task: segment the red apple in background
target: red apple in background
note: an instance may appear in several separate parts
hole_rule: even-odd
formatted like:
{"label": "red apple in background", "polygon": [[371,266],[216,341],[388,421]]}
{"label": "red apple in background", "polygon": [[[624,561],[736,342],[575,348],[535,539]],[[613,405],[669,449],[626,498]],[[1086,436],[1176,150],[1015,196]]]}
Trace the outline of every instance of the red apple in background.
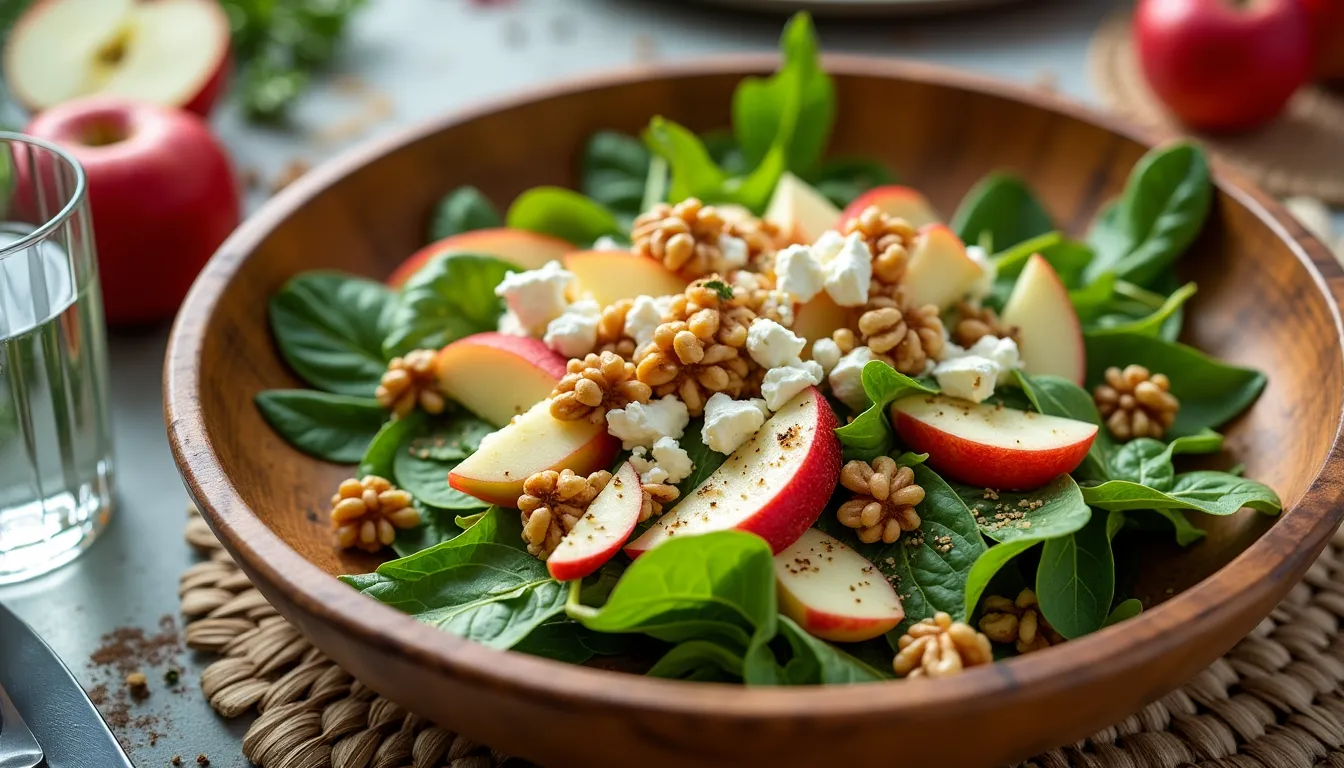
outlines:
{"label": "red apple in background", "polygon": [[182,107],[207,116],[228,82],[230,31],[228,19],[217,0],[44,0],[34,4],[17,22],[9,37],[4,56],[5,81],[18,102],[35,113],[82,96],[102,93],[166,106]]}
{"label": "red apple in background", "polygon": [[[107,319],[110,324],[145,323],[173,317],[198,272],[239,221],[238,192],[227,155],[201,118],[189,112],[106,97],[92,97],[60,105],[40,114],[24,129],[27,134],[54,142],[71,152],[84,168]],[[21,163],[17,170],[21,177],[27,172]]]}
{"label": "red apple in background", "polygon": [[1193,128],[1211,131],[1232,131],[1246,129],[1265,123],[1277,115],[1297,89],[1311,79],[1313,50],[1307,12],[1298,0],[1140,0],[1134,19],[1134,34],[1143,71],[1149,86],[1174,114]]}
{"label": "red apple in background", "polygon": [[1344,0],[1299,0],[1307,11],[1310,26],[1313,36],[1315,59],[1315,73],[1317,77],[1329,79],[1344,78]]}

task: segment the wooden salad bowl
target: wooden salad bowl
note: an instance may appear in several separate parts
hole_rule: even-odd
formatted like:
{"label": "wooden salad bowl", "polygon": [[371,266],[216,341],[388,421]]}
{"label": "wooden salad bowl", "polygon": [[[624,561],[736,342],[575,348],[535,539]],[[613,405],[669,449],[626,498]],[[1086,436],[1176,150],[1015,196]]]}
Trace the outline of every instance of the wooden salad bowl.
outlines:
{"label": "wooden salad bowl", "polygon": [[[1149,538],[1135,594],[1154,607],[1131,620],[1073,642],[945,679],[811,688],[764,689],[655,679],[498,651],[443,633],[359,594],[333,575],[371,571],[377,560],[334,552],[325,520],[328,495],[352,468],[322,463],[293,450],[262,421],[252,399],[262,389],[301,386],[279,357],[267,327],[267,299],[289,276],[326,267],[381,279],[419,246],[434,202],[457,184],[473,184],[501,204],[534,184],[573,185],[577,153],[592,131],[607,128],[636,132],[658,113],[700,130],[727,125],[731,92],[742,75],[770,73],[777,59],[761,56],[638,69],[549,88],[432,121],[364,146],[313,171],[270,201],[222,246],[193,288],[174,328],[165,371],[166,415],[172,448],[186,483],[211,527],[261,592],[319,648],[379,694],[474,739],[549,766],[990,766],[1030,756],[1112,724],[1184,683],[1248,633],[1302,576],[1344,516],[1344,468],[1339,439],[1344,391],[1344,340],[1338,304],[1344,293],[1344,274],[1331,255],[1273,200],[1215,163],[1217,191],[1209,221],[1183,265],[1200,287],[1187,315],[1185,340],[1218,357],[1266,371],[1270,383],[1257,403],[1227,429],[1227,450],[1282,496],[1286,510],[1277,520],[1250,511],[1205,522],[1209,537],[1186,551]],[[1134,162],[1160,138],[1044,93],[923,65],[833,55],[825,60],[838,88],[840,111],[830,153],[879,157],[946,213],[982,174],[1004,168],[1024,176],[1063,226],[1081,231],[1104,202],[1118,194]]]}

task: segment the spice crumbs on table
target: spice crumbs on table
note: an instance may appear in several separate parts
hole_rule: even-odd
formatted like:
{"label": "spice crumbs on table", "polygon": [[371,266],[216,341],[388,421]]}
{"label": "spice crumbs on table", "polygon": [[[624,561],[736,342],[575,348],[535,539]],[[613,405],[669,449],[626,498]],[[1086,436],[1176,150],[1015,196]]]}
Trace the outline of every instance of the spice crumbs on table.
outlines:
{"label": "spice crumbs on table", "polygon": [[170,760],[170,764],[174,766],[178,766],[182,765],[182,759],[180,755],[174,755]]}
{"label": "spice crumbs on table", "polygon": [[210,766],[210,759],[203,753],[198,755],[196,759],[196,763],[201,766]]}

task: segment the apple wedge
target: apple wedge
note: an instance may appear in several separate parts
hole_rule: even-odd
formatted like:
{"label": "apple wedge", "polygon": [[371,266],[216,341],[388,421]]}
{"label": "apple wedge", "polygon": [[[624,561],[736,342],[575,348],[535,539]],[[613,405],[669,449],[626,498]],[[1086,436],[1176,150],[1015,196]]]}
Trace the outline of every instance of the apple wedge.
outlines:
{"label": "apple wedge", "polygon": [[34,113],[82,96],[99,94],[170,107],[182,108],[207,116],[228,82],[230,29],[229,20],[216,0],[155,0],[149,3],[132,0],[46,0],[33,4],[14,26],[4,53],[5,80],[17,100]]}
{"label": "apple wedge", "polygon": [[472,253],[496,257],[524,270],[538,269],[551,261],[558,260],[575,249],[573,245],[564,240],[524,230],[505,228],[491,228],[465,232],[445,238],[425,246],[404,261],[385,282],[389,287],[399,288],[416,272],[432,259],[440,255],[450,253]]}
{"label": "apple wedge", "polygon": [[876,566],[842,542],[815,528],[810,528],[793,544],[775,556],[779,610],[813,636],[836,642],[859,642],[877,637],[896,627],[904,619],[904,611],[898,595]]}
{"label": "apple wedge", "polygon": [[1082,386],[1086,376],[1085,346],[1080,322],[1064,284],[1048,261],[1036,253],[1028,261],[1018,278],[1001,314],[1003,322],[1018,329],[1018,343],[1024,370],[1033,375],[1049,374],[1062,377]]}
{"label": "apple wedge", "polygon": [[736,449],[721,466],[625,550],[633,558],[674,536],[689,536],[730,529],[744,530],[760,536],[778,553],[792,544],[815,522],[836,486],[841,466],[841,448],[834,431],[838,421],[821,392],[813,386],[796,395],[769,419],[753,437]]}
{"label": "apple wedge", "polygon": [[549,400],[543,400],[482,441],[477,451],[457,465],[449,474],[448,481],[453,488],[487,502],[505,507],[516,507],[525,479],[538,471],[568,469],[584,475],[610,466],[621,446],[621,441],[607,433],[605,422],[592,423],[585,419],[570,421],[559,420],[551,416]]}
{"label": "apple wedge", "polygon": [[808,345],[805,349],[804,355],[810,355],[811,343],[818,339],[831,337],[835,330],[849,325],[851,308],[840,307],[825,291],[819,293],[809,301],[797,307],[791,331],[809,341]]}
{"label": "apple wedge", "polygon": [[623,299],[644,295],[658,297],[682,293],[689,283],[653,259],[638,256],[628,251],[576,251],[565,255],[562,260],[565,268],[575,275],[579,295],[589,294],[602,308]]}
{"label": "apple wedge", "polygon": [[802,180],[787,171],[782,175],[775,188],[763,218],[779,227],[782,236],[787,242],[794,243],[811,244],[824,232],[836,226],[841,213],[826,197]]}
{"label": "apple wedge", "polygon": [[931,224],[921,228],[916,236],[904,283],[909,298],[917,305],[935,304],[941,311],[966,295],[975,285],[985,269],[969,256],[963,243],[951,229],[941,224]]}
{"label": "apple wedge", "polygon": [[643,505],[643,494],[638,473],[629,461],[621,464],[608,483],[595,498],[573,529],[567,534],[547,560],[547,567],[552,577],[558,581],[567,581],[584,578],[594,572],[619,552],[635,528]]}
{"label": "apple wedge", "polygon": [[501,426],[549,396],[557,383],[566,373],[566,360],[537,339],[491,332],[471,335],[445,346],[435,357],[435,370],[442,392],[461,404],[474,414],[495,426]]}
{"label": "apple wedge", "polygon": [[928,464],[951,478],[971,485],[999,490],[1030,490],[1044,485],[1059,475],[1073,472],[1085,458],[1099,429],[1094,424],[989,404],[976,404],[943,396],[916,395],[898,400],[891,405],[890,416],[895,430],[910,451],[929,453]]}
{"label": "apple wedge", "polygon": [[850,219],[858,216],[869,207],[876,207],[884,213],[904,219],[916,228],[941,221],[926,199],[920,192],[908,187],[896,185],[887,185],[870,189],[852,201],[843,211],[840,220],[841,224]]}

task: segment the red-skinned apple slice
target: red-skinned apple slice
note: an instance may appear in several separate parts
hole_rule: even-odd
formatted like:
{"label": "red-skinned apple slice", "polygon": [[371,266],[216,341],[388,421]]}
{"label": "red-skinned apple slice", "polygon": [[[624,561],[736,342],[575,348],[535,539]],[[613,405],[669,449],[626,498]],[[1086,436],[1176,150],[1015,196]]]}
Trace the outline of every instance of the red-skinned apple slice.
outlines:
{"label": "red-skinned apple slice", "polygon": [[792,545],[775,556],[779,610],[813,636],[836,642],[859,642],[879,636],[896,627],[904,617],[903,607],[897,594],[879,570],[868,560],[838,540],[815,528],[808,530]]}
{"label": "red-skinned apple slice", "polygon": [[944,310],[967,294],[983,274],[984,268],[968,256],[964,244],[950,228],[941,224],[931,224],[921,228],[916,237],[903,285],[911,301],[917,305],[933,304]]}
{"label": "red-skinned apple slice", "polygon": [[780,179],[762,218],[779,227],[784,238],[793,243],[811,244],[824,232],[834,227],[839,219],[840,211],[818,191],[791,173],[785,172]]}
{"label": "red-skinned apple slice", "polygon": [[470,335],[441,349],[435,360],[436,374],[443,392],[479,417],[497,426],[503,425],[550,395],[556,384],[566,373],[566,360],[537,339],[491,332]]}
{"label": "red-skinned apple slice", "polygon": [[975,486],[1004,490],[1028,490],[1042,486],[1059,475],[1072,472],[1085,458],[1099,429],[1094,424],[989,404],[977,404],[942,396],[917,395],[893,402],[890,411],[891,421],[897,433],[911,451],[929,453],[928,464],[953,479]]}
{"label": "red-skinned apple slice", "polygon": [[869,207],[877,207],[884,213],[904,219],[916,228],[941,221],[924,196],[912,188],[896,185],[887,185],[873,188],[864,193],[850,203],[843,211],[840,220],[842,224],[852,218],[856,217]]}
{"label": "red-skinned apple slice", "polygon": [[529,231],[502,227],[470,231],[447,237],[423,247],[399,265],[386,282],[389,287],[399,288],[416,272],[432,259],[440,255],[450,253],[470,253],[494,256],[524,270],[538,269],[551,261],[558,260],[575,249],[573,245],[563,240]]}
{"label": "red-skinned apple slice", "polygon": [[570,421],[557,420],[550,414],[550,400],[543,400],[524,413],[514,418],[507,426],[484,439],[477,451],[457,465],[449,474],[449,484],[454,488],[484,501],[506,507],[516,507],[525,479],[537,471],[569,469],[583,475],[609,467],[620,449],[622,442],[607,433],[605,422],[592,423],[585,419]]}
{"label": "red-skinned apple slice", "polygon": [[689,536],[730,529],[744,530],[760,536],[778,553],[795,542],[812,524],[824,508],[838,480],[841,465],[840,444],[834,433],[836,418],[821,392],[812,386],[789,401],[711,475],[625,550],[633,558],[674,536]]}
{"label": "red-skinned apple slice", "polygon": [[567,254],[562,260],[564,267],[575,275],[579,295],[588,294],[601,306],[605,307],[620,300],[644,295],[659,297],[683,292],[688,282],[654,259],[638,256],[629,251],[577,251]]}
{"label": "red-skinned apple slice", "polygon": [[616,554],[632,533],[638,521],[643,503],[643,494],[638,474],[628,461],[622,463],[603,490],[598,494],[575,526],[564,538],[547,560],[547,567],[552,577],[558,581],[581,579],[593,573]]}
{"label": "red-skinned apple slice", "polygon": [[1032,375],[1048,374],[1062,377],[1082,386],[1086,376],[1086,357],[1081,325],[1064,284],[1047,260],[1036,253],[1027,261],[1001,313],[1002,322],[1018,329],[1018,343],[1024,370]]}

